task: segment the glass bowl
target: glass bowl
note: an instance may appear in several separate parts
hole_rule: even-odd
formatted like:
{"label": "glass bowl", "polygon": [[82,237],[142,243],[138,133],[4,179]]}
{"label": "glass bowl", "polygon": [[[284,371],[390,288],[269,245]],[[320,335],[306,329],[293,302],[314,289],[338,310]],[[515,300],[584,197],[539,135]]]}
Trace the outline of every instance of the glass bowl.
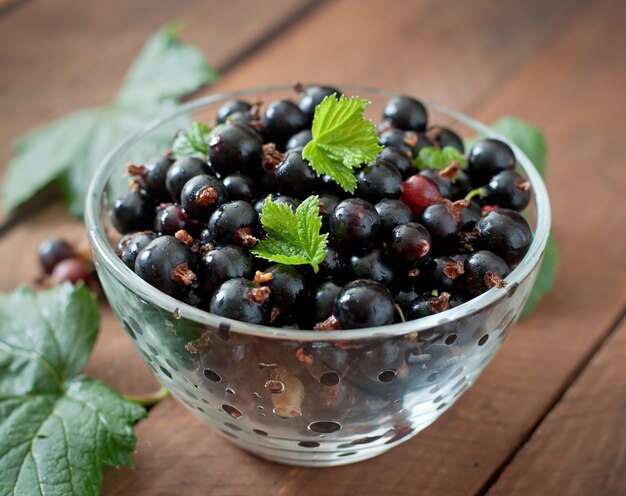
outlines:
{"label": "glass bowl", "polygon": [[[507,287],[493,289],[456,308],[426,318],[378,328],[335,331],[302,331],[252,325],[216,316],[168,297],[138,277],[120,261],[114,252],[115,232],[109,223],[109,211],[114,199],[127,189],[127,178],[123,178],[126,163],[145,160],[163,152],[163,138],[166,142],[191,119],[212,122],[217,108],[226,100],[239,97],[268,102],[278,97],[295,96],[290,86],[251,89],[197,99],[152,122],[119,145],[100,165],[89,187],[86,208],[86,224],[99,278],[113,310],[140,355],[167,389],[190,410],[229,441],[264,458],[288,464],[307,466],[330,466],[346,464],[374,457],[411,438],[438,418],[469,388],[492,358],[519,315],[535,281],[548,236],[550,220],[549,200],[542,178],[526,156],[513,144],[520,170],[532,183],[533,197],[527,213],[534,230],[534,240],[526,256],[506,279]],[[462,114],[435,103],[427,102],[430,123],[451,127],[465,138],[480,135],[502,138],[487,127]],[[353,86],[341,88],[345,93],[372,100],[366,114],[377,123],[385,102],[394,92]]]}

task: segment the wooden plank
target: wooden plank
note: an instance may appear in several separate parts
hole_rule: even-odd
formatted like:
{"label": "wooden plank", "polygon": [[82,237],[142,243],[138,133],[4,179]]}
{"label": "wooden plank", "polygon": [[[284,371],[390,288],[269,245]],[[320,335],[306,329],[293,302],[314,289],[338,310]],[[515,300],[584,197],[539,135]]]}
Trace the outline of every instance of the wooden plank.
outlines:
{"label": "wooden plank", "polygon": [[[147,38],[166,23],[177,20],[183,20],[183,38],[201,48],[212,65],[219,70],[227,67],[247,53],[258,48],[260,42],[315,4],[312,0],[282,0],[265,4],[251,0],[240,0],[227,2],[187,0],[165,2],[112,0],[105,2],[75,2],[70,0],[29,1],[0,19],[0,146],[0,176],[11,156],[11,142],[32,128],[81,108],[107,105],[112,102],[127,69]],[[0,213],[0,225],[7,214]]]}
{"label": "wooden plank", "polygon": [[[327,494],[475,494],[489,485],[490,479],[516,450],[594,347],[603,340],[610,326],[623,307],[626,291],[625,273],[616,270],[626,248],[623,236],[624,211],[614,210],[610,218],[599,224],[605,203],[618,205],[625,177],[612,159],[625,118],[611,96],[624,87],[626,74],[609,61],[618,59],[626,37],[619,23],[621,3],[609,0],[585,7],[562,37],[555,20],[548,31],[556,41],[512,75],[513,62],[506,60],[507,70],[497,71],[490,66],[499,62],[493,55],[481,64],[470,58],[465,72],[457,67],[475,93],[490,103],[474,107],[476,116],[489,120],[505,112],[530,118],[548,130],[552,158],[548,184],[553,193],[555,232],[562,245],[561,268],[556,290],[543,303],[537,313],[517,327],[481,379],[448,413],[415,439],[374,460],[352,466],[323,470],[284,467],[260,461],[227,445],[172,402],[160,404],[138,430],[139,441],[135,470],[107,471],[104,494],[249,494],[316,494],[322,491]],[[361,62],[346,51],[334,62],[322,63],[331,46],[342,51],[349,38],[362,50],[357,34],[332,28],[334,20],[360,15],[355,3],[332,4],[312,17],[302,28],[274,45],[225,80],[222,85],[233,88],[246,82],[284,80],[300,70],[306,74],[301,79],[330,80],[359,80],[382,87],[397,70],[395,56],[384,60],[390,69],[381,70],[378,56]],[[411,43],[426,45],[418,29],[413,40],[393,36],[398,20],[411,16],[397,3],[387,11],[373,2],[369,35],[381,45],[380,53],[411,52]],[[471,105],[471,98],[451,90],[446,62],[437,70],[432,59],[410,73],[421,78],[419,85],[430,95],[446,95],[445,102],[462,108]],[[479,34],[493,27],[482,23],[478,30],[429,41],[434,46],[449,43],[446,51],[472,51],[455,43],[484,43]],[[471,25],[473,19],[484,19],[484,13],[474,5],[456,13]],[[606,174],[588,174],[591,155],[594,163],[607,164]],[[406,78],[406,91],[418,94],[417,83]],[[427,20],[437,27],[440,19],[431,7]],[[532,40],[532,22],[521,31]],[[580,130],[581,115],[591,133]],[[313,69],[296,60],[297,56],[309,61]],[[298,67],[279,65],[287,59]],[[542,44],[535,40],[532,50],[538,51]],[[316,36],[323,31],[331,40]],[[491,85],[481,78],[491,75]],[[425,14],[415,10],[415,19]],[[603,78],[595,78],[601,67]],[[585,191],[579,185],[584,176]],[[607,35],[614,41],[606,45]]]}
{"label": "wooden plank", "polygon": [[[312,3],[308,0],[285,0],[263,7],[257,2],[243,0],[227,2],[116,2],[105,3],[53,0],[44,2],[29,2],[0,19],[0,116],[0,168],[5,165],[10,153],[9,141],[28,129],[84,105],[102,105],[111,101],[127,67],[147,37],[163,24],[180,17],[186,18],[185,37],[202,48],[215,66],[227,66],[257,45],[259,41]],[[41,240],[60,235],[75,241],[86,240],[82,222],[68,218],[60,204],[41,209],[38,215],[14,230],[8,238],[0,238],[0,252],[3,258],[0,264],[0,291],[8,291],[21,284],[31,284],[38,275],[37,248]],[[109,310],[104,308],[101,332],[86,372],[106,382],[122,393],[134,394],[147,393],[158,387],[156,379],[137,354]],[[241,33],[235,37],[230,35],[234,30]]]}
{"label": "wooden plank", "polygon": [[615,495],[626,494],[626,457],[623,450],[626,445],[626,397],[623,393],[626,388],[626,376],[623,371],[626,358],[626,319],[619,326],[558,404],[549,414],[488,493],[493,496],[502,495],[510,496],[534,494],[561,494],[584,496],[594,494]]}

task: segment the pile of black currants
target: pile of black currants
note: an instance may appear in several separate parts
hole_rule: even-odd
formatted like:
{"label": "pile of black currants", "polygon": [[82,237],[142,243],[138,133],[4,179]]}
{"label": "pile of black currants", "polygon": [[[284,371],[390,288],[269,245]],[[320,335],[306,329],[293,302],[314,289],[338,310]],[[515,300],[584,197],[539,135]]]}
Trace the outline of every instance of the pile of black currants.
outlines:
{"label": "pile of black currants", "polygon": [[[321,86],[297,87],[298,100],[284,99],[271,102],[261,111],[261,105],[235,100],[224,103],[217,113],[216,127],[209,137],[206,157],[185,156],[174,159],[171,152],[140,165],[129,165],[130,191],[116,201],[111,212],[112,224],[122,235],[116,250],[121,260],[141,278],[168,295],[212,313],[248,323],[298,329],[349,329],[379,326],[420,318],[453,308],[494,287],[504,287],[507,275],[522,260],[532,241],[531,227],[519,212],[527,206],[531,194],[529,182],[517,172],[515,155],[506,143],[491,138],[476,142],[466,155],[463,140],[450,128],[429,125],[426,108],[417,100],[402,96],[392,98],[386,105],[378,131],[382,150],[374,162],[365,164],[356,171],[357,187],[354,194],[346,193],[330,176],[318,176],[303,157],[302,149],[312,138],[311,128],[316,106],[327,96],[341,93],[333,88]],[[254,256],[250,251],[265,235],[259,217],[266,198],[294,209],[310,195],[318,195],[323,233],[328,233],[327,253],[317,272],[310,265],[282,265]],[[419,164],[420,152],[427,148],[434,151],[452,149],[461,157],[438,169]]]}

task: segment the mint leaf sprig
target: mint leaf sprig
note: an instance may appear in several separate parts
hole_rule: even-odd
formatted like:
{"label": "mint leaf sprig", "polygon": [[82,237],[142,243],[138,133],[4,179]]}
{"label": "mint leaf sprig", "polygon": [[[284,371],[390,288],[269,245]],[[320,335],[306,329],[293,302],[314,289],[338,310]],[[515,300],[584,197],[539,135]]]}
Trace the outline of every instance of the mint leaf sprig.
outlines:
{"label": "mint leaf sprig", "polygon": [[327,175],[337,182],[346,192],[354,193],[357,184],[354,169],[375,159],[382,148],[378,143],[378,137],[374,124],[363,116],[364,110],[370,102],[356,97],[347,98],[342,94],[338,99],[335,94],[327,97],[316,107],[312,127],[312,139],[303,149],[303,156],[318,176]]}
{"label": "mint leaf sprig", "polygon": [[269,197],[265,200],[260,217],[263,228],[267,234],[266,239],[259,241],[252,253],[258,257],[274,262],[290,265],[303,265],[310,264],[316,273],[326,254],[326,249],[328,234],[320,234],[322,220],[319,209],[319,196],[310,196],[300,204],[294,213],[289,205],[282,203],[276,203]]}
{"label": "mint leaf sprig", "polygon": [[208,143],[211,132],[211,128],[206,124],[199,122],[193,122],[186,130],[178,134],[175,139],[172,146],[172,151],[175,158],[194,157],[203,159],[208,156]]}

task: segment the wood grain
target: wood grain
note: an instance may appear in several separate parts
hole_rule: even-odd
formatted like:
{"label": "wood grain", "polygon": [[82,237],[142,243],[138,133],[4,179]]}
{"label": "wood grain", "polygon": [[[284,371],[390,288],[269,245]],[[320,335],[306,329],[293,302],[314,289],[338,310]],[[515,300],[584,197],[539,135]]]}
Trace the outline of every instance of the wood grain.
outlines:
{"label": "wood grain", "polygon": [[621,324],[594,357],[584,371],[506,469],[488,496],[507,496],[539,494],[560,494],[572,496],[584,496],[593,494],[612,495],[626,495],[626,401],[626,377],[624,366],[626,359],[626,320],[622,320]]}
{"label": "wood grain", "polygon": [[[618,204],[625,179],[620,167],[611,164],[612,150],[618,149],[624,114],[611,96],[626,84],[621,66],[608,63],[618,58],[626,38],[616,13],[625,11],[618,1],[606,1],[585,7],[564,34],[551,27],[554,42],[515,68],[507,59],[508,70],[500,72],[488,67],[493,58],[478,65],[477,73],[499,74],[490,87],[478,76],[467,81],[480,96],[482,90],[489,97],[472,105],[468,97],[444,89],[449,75],[441,72],[423,87],[447,94],[446,103],[473,108],[473,114],[488,120],[507,112],[533,119],[548,132],[552,159],[548,182],[553,198],[555,231],[562,248],[560,272],[556,289],[531,318],[518,325],[479,382],[448,412],[421,435],[381,457],[353,466],[319,470],[285,467],[260,461],[229,446],[178,407],[168,403],[160,404],[138,431],[139,441],[135,471],[108,471],[105,480],[105,494],[250,494],[357,494],[477,494],[489,488],[491,479],[517,450],[597,344],[603,340],[626,300],[625,272],[616,270],[626,249],[622,226],[626,220],[624,211],[613,211],[612,218],[597,222],[608,204]],[[227,86],[249,81],[278,79],[280,75],[266,71],[269,61],[287,60],[296,53],[316,57],[325,39],[306,51],[323,25],[332,34],[331,23],[349,10],[342,4],[334,4],[316,14],[296,32],[273,45],[222,83]],[[345,70],[320,68],[322,75],[350,79],[355,75],[373,85],[388,78],[376,68],[359,65],[344,54]],[[590,158],[608,168],[605,174],[588,174]],[[375,32],[375,38],[393,46],[392,34]],[[386,25],[381,8],[375,24]],[[437,16],[428,19],[437,26]],[[469,24],[469,12],[462,12]],[[608,292],[605,281],[612,281]],[[614,41],[608,46],[606,36]]]}

